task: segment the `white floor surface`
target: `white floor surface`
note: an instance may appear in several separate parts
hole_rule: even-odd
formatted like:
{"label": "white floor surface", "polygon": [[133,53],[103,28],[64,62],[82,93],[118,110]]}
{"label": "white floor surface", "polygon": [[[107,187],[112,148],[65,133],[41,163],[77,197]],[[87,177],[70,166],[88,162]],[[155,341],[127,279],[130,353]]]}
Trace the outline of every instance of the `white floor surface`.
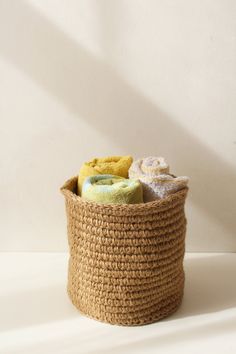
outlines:
{"label": "white floor surface", "polygon": [[114,354],[118,353],[127,354],[170,353],[193,354],[197,353],[218,354],[236,353],[236,254],[187,254],[185,258],[185,268],[186,276],[185,295],[181,308],[173,315],[157,323],[139,327],[120,327],[101,323],[83,316],[71,304],[66,292],[66,285],[68,254],[62,253],[0,253],[0,354]]}

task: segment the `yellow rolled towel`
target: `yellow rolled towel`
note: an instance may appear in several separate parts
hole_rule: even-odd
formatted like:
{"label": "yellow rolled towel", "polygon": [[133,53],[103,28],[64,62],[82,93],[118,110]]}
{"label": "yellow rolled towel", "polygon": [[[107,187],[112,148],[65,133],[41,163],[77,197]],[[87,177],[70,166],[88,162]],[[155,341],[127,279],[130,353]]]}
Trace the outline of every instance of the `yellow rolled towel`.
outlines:
{"label": "yellow rolled towel", "polygon": [[78,189],[79,195],[81,195],[83,183],[87,177],[96,175],[101,174],[109,174],[118,176],[128,178],[128,171],[132,163],[133,159],[131,156],[112,156],[108,157],[100,158],[95,158],[83,164],[79,172],[78,181]]}

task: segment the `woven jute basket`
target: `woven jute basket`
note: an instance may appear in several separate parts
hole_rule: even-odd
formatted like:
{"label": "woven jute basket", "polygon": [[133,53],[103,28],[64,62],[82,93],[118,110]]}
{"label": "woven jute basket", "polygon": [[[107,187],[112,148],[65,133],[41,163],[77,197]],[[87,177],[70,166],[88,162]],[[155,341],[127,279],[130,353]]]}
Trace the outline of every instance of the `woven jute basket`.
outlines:
{"label": "woven jute basket", "polygon": [[113,324],[134,326],[151,323],[167,316],[176,311],[182,301],[184,286],[184,278],[183,261],[185,249],[186,220],[184,210],[185,199],[188,189],[186,188],[164,199],[147,203],[137,204],[100,204],[83,200],[77,193],[77,176],[66,182],[61,189],[66,201],[67,225],[70,253],[68,277],[68,294],[73,304],[84,314],[95,319]]}

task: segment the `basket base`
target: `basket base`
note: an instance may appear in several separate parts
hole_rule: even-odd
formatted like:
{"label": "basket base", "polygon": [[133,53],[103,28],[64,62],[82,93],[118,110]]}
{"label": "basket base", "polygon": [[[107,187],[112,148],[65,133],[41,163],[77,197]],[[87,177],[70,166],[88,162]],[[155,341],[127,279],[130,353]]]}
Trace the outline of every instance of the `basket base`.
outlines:
{"label": "basket base", "polygon": [[134,318],[127,314],[127,319],[118,319],[114,314],[106,313],[107,314],[102,313],[98,315],[87,309],[83,308],[79,302],[77,298],[76,299],[67,287],[68,294],[72,303],[79,311],[83,315],[89,318],[105,323],[122,326],[140,326],[149,324],[154,323],[171,315],[177,311],[180,306],[182,302],[183,297],[183,293],[176,295],[171,296],[164,300],[156,306],[156,312],[155,310],[148,316],[142,317],[141,313],[139,318]]}

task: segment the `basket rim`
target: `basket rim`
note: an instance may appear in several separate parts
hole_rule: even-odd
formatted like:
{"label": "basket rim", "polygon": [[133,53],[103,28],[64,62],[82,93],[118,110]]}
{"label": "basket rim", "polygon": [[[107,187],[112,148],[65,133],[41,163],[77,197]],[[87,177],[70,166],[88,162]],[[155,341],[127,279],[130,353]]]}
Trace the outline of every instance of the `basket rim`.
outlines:
{"label": "basket rim", "polygon": [[144,203],[132,204],[115,204],[109,203],[105,204],[87,200],[84,199],[73,191],[73,189],[77,188],[77,182],[78,176],[73,176],[64,183],[60,189],[61,193],[67,198],[68,198],[77,204],[80,204],[85,206],[96,207],[96,206],[100,208],[118,210],[122,209],[125,210],[142,210],[151,208],[164,207],[175,201],[182,200],[186,198],[189,189],[190,188],[186,187],[172,194],[171,194],[164,198]]}

